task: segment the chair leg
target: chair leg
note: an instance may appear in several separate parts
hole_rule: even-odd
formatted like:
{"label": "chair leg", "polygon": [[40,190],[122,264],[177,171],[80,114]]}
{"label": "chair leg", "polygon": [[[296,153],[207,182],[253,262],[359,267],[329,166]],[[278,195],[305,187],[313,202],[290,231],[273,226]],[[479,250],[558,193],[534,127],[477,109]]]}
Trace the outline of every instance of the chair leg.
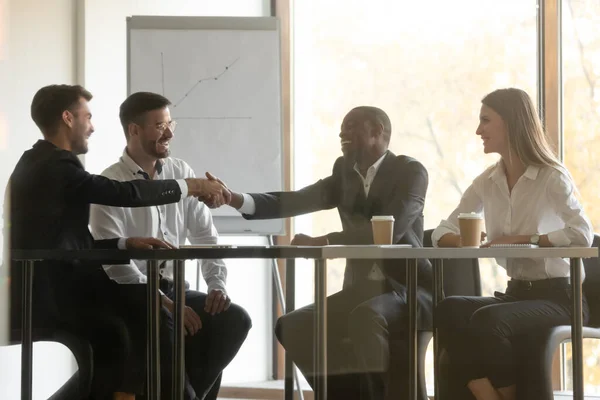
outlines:
{"label": "chair leg", "polygon": [[81,371],[77,370],[53,395],[47,399],[50,400],[62,400],[81,399],[83,394],[81,392],[79,375]]}
{"label": "chair leg", "polygon": [[429,344],[432,339],[432,332],[426,331],[418,332],[417,339],[417,354],[418,358],[417,363],[417,374],[418,384],[417,395],[419,400],[428,400],[425,371],[426,357],[427,348]]}

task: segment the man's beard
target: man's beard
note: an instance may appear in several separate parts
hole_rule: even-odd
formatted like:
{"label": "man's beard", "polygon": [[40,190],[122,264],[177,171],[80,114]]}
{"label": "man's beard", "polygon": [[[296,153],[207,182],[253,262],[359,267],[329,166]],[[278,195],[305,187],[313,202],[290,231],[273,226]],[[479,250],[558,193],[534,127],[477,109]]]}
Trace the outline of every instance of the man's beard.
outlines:
{"label": "man's beard", "polygon": [[158,142],[156,141],[147,141],[145,142],[144,143],[144,148],[147,154],[160,159],[169,157],[170,153],[170,149],[168,149],[164,152],[160,153],[157,150],[157,146]]}
{"label": "man's beard", "polygon": [[85,154],[88,152],[88,148],[87,139],[85,138],[81,138],[81,140],[71,144],[72,149],[71,150],[74,154],[79,155]]}

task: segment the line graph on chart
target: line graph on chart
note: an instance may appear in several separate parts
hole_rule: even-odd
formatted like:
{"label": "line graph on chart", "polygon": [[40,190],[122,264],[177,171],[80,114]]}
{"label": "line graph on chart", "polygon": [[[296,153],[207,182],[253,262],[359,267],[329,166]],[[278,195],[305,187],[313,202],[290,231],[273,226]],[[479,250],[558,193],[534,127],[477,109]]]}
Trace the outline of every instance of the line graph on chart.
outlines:
{"label": "line graph on chart", "polygon": [[[229,73],[234,65],[240,60],[239,56],[232,61],[224,66],[220,72],[216,74],[207,76],[203,76],[198,79],[196,79],[194,83],[178,97],[174,97],[178,101],[174,101],[171,106],[174,114],[177,115],[177,108],[181,106],[186,100],[200,88],[202,83],[218,81]],[[250,120],[253,118],[249,116],[225,116],[221,115],[219,116],[176,116],[177,120]],[[166,97],[165,70],[165,57],[164,52],[160,52],[161,72],[161,77],[162,95]]]}

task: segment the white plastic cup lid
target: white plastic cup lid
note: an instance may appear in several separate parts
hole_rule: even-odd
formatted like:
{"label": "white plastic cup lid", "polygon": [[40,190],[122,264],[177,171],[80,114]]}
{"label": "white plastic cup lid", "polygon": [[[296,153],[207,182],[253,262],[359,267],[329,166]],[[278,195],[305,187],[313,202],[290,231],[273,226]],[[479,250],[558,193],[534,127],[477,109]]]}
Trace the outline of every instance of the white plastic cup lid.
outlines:
{"label": "white plastic cup lid", "polygon": [[459,214],[458,218],[463,219],[482,219],[482,217],[481,215],[477,213],[472,212],[470,213],[463,213]]}
{"label": "white plastic cup lid", "polygon": [[394,216],[390,215],[388,216],[373,216],[371,219],[371,221],[395,221]]}

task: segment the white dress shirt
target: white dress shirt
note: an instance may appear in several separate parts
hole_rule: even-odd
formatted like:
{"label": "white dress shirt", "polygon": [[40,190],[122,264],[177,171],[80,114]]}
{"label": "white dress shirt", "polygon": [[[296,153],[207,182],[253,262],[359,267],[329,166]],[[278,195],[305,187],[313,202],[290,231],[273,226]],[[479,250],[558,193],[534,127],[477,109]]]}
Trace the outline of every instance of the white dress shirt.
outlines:
{"label": "white dress shirt", "polygon": [[[384,154],[367,169],[366,176],[363,176],[359,169],[358,164],[354,164],[354,170],[356,171],[362,182],[365,195],[367,198],[371,186],[382,163],[387,154],[387,150]],[[244,200],[242,205],[238,210],[241,214],[254,215],[256,208],[254,199],[249,194],[243,193],[242,195]],[[372,280],[383,280],[385,278],[379,267],[375,264],[367,277]]]}
{"label": "white dress shirt", "polygon": [[[191,244],[218,244],[218,234],[213,222],[211,212],[205,204],[190,196],[183,199],[177,203],[149,207],[131,208],[92,205],[90,212],[90,228],[95,239],[104,239],[118,237],[155,237],[177,246],[185,244],[187,238]],[[146,261],[132,260],[131,264],[123,265],[105,265],[104,268],[110,278],[121,284],[146,283]],[[146,179],[143,170],[131,158],[125,150],[119,161],[105,170],[101,175],[120,181]],[[224,260],[201,260],[201,271],[210,291],[217,288],[225,291],[227,272]],[[173,158],[160,159],[161,167],[152,179],[182,179],[195,177],[194,172],[188,164],[181,160]],[[162,278],[173,279],[173,264],[170,260],[161,271]]]}
{"label": "white dress shirt", "polygon": [[[459,234],[458,217],[460,213],[483,212],[488,240],[493,240],[502,236],[546,234],[551,244],[556,247],[578,246],[587,247],[591,246],[593,238],[593,229],[591,224],[575,194],[577,189],[568,174],[556,168],[529,166],[510,192],[501,160],[477,177],[463,195],[459,205],[446,220],[442,221],[432,234],[432,242],[436,247],[441,237],[448,233]],[[569,277],[570,271],[569,263],[563,259],[497,259],[498,263],[506,269],[509,277],[520,280],[536,280],[560,277]]]}

